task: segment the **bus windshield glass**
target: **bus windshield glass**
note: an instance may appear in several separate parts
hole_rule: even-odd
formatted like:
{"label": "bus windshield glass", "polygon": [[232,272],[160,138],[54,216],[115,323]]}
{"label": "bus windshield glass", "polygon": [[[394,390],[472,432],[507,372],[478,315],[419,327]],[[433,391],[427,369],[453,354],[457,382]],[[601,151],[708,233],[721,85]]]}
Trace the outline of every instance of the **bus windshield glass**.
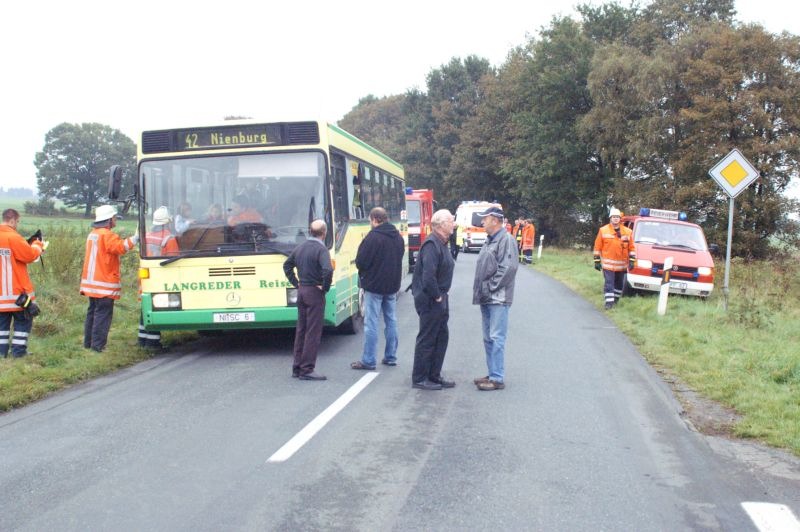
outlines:
{"label": "bus windshield glass", "polygon": [[235,155],[148,161],[141,164],[140,175],[145,211],[145,232],[142,236],[144,257],[170,257],[262,253],[289,254],[298,244],[306,240],[310,221],[325,217],[328,207],[325,192],[325,160],[321,152],[308,152]]}
{"label": "bus windshield glass", "polygon": [[420,201],[416,200],[408,200],[407,198],[406,202],[407,220],[409,226],[419,226],[421,219],[420,205]]}
{"label": "bus windshield glass", "polygon": [[697,251],[707,251],[707,245],[702,231],[699,227],[695,226],[652,220],[640,220],[636,224],[635,229],[634,240],[636,244],[650,244],[662,246],[674,247],[691,249]]}

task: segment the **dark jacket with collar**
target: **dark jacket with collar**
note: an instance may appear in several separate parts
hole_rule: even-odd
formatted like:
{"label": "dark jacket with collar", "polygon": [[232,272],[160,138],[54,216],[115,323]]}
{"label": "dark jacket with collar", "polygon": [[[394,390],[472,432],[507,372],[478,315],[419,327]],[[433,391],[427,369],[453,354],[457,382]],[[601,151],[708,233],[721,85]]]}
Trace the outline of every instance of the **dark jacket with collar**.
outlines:
{"label": "dark jacket with collar", "polygon": [[447,243],[442,242],[436,234],[432,233],[426,239],[420,249],[417,261],[415,265],[412,283],[412,290],[417,308],[425,308],[425,304],[430,306],[432,301],[440,297],[445,298],[451,286],[455,262],[448,248]]}
{"label": "dark jacket with collar", "polygon": [[[323,292],[327,292],[331,286],[333,270],[328,249],[320,240],[311,238],[296,247],[285,261],[283,265],[284,273],[291,284],[295,287],[299,285],[310,286],[322,286]],[[297,268],[297,275],[293,272]]]}
{"label": "dark jacket with collar", "polygon": [[356,264],[361,282],[361,288],[372,293],[386,295],[398,292],[401,284],[403,258],[405,253],[405,244],[402,236],[393,224],[386,222],[373,228],[366,236],[359,246],[356,258]]}

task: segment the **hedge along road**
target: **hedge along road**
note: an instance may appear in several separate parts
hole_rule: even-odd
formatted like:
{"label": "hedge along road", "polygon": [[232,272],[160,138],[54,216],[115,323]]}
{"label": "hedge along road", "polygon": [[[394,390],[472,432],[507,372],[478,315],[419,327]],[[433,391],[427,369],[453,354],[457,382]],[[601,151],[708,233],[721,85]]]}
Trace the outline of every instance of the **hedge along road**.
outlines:
{"label": "hedge along road", "polygon": [[451,298],[450,343],[444,375],[457,381],[455,389],[432,391],[411,389],[410,374],[417,323],[410,294],[402,293],[397,308],[401,335],[398,367],[379,366],[377,375],[348,368],[360,356],[362,336],[324,335],[318,369],[330,378],[322,383],[291,379],[292,332],[241,333],[191,344],[183,354],[157,357],[116,374],[81,385],[0,417],[0,530],[156,529],[161,530],[462,530],[489,527],[508,530],[671,530],[686,529],[767,530],[769,526],[796,525],[795,515],[800,515],[800,465],[789,455],[754,445],[703,436],[687,426],[668,387],[605,316],[560,284],[527,267],[520,270],[510,316],[505,391],[478,392],[471,380],[486,373],[478,308],[470,304],[476,255],[460,254]]}

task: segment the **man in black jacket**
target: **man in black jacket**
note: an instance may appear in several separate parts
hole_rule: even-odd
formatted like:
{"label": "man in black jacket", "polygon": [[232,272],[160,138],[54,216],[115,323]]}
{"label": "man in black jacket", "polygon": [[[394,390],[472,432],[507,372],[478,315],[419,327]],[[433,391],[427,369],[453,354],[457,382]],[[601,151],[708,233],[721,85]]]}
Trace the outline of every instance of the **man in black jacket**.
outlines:
{"label": "man in black jacket", "polygon": [[451,287],[455,262],[448,248],[448,241],[454,226],[454,217],[448,210],[444,209],[435,212],[431,220],[432,231],[421,247],[414,270],[412,285],[415,307],[419,317],[419,330],[416,340],[412,378],[412,387],[431,391],[455,386],[454,382],[442,378],[441,371],[449,339],[448,323],[449,313],[448,292]]}
{"label": "man in black jacket", "polygon": [[402,268],[405,246],[403,238],[395,226],[389,222],[385,209],[376,206],[370,212],[369,217],[372,228],[361,243],[358,249],[356,260],[361,286],[364,290],[364,345],[361,360],[352,363],[350,368],[361,370],[374,370],[376,366],[376,352],[380,317],[381,312],[384,320],[385,348],[382,364],[395,367],[398,342],[396,311],[397,294],[401,284]]}
{"label": "man in black jacket", "polygon": [[[326,380],[325,376],[314,372],[322,333],[325,303],[325,295],[331,287],[333,270],[329,252],[324,242],[327,230],[326,223],[322,220],[314,220],[309,227],[310,238],[295,248],[283,265],[284,272],[288,280],[298,291],[297,301],[298,315],[294,345],[293,376],[303,380]],[[295,276],[295,267],[298,272]]]}

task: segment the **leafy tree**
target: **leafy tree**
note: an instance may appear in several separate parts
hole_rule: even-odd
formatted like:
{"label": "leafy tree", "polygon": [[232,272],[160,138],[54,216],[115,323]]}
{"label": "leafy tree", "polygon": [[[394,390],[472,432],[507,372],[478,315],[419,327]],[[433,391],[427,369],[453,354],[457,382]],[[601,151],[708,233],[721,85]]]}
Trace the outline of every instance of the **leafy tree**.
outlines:
{"label": "leafy tree", "polygon": [[583,122],[584,134],[595,139],[596,144],[626,162],[615,175],[614,196],[627,201],[628,205],[649,205],[688,211],[693,218],[702,221],[711,241],[723,242],[727,225],[727,198],[706,172],[733,147],[739,148],[763,173],[758,183],[739,196],[733,253],[762,257],[769,251],[769,239],[784,226],[788,205],[781,196],[799,159],[797,131],[800,96],[800,40],[789,35],[777,37],[756,26],[734,27],[725,23],[699,23],[674,41],[663,41],[648,55],[623,46],[611,46],[599,51],[588,83],[596,106]]}
{"label": "leafy tree", "polygon": [[41,152],[36,153],[34,163],[37,168],[37,182],[40,195],[61,199],[69,207],[84,207],[84,216],[89,217],[93,207],[106,197],[108,169],[115,164],[122,164],[127,182],[125,189],[131,190],[135,177],[136,159],[136,150],[133,141],[119,131],[97,123],[72,124],[62,123],[48,132],[45,137],[45,144]]}

